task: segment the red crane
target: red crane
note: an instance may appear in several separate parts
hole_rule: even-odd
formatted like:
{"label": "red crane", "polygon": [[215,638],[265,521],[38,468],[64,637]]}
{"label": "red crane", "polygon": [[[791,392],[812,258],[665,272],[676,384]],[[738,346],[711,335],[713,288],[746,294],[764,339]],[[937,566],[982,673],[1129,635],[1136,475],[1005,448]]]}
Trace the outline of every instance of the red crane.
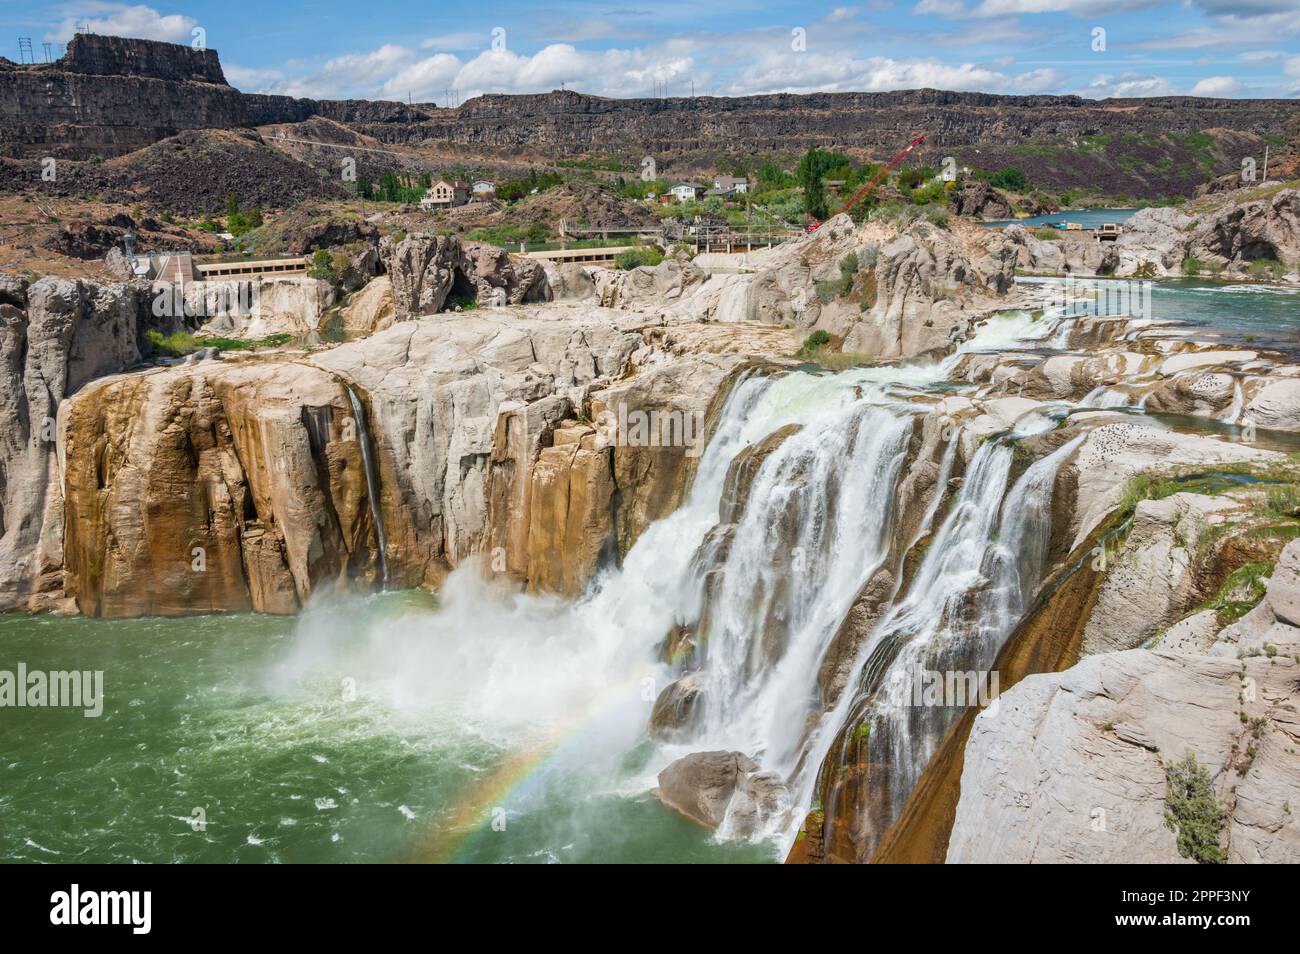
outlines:
{"label": "red crane", "polygon": [[[839,210],[837,214],[850,212],[855,206],[867,198],[877,185],[891,172],[913,151],[925,140],[925,134],[916,137],[873,176],[869,181],[858,188],[849,198]],[[806,230],[811,232],[819,228],[821,223],[814,220],[810,217],[810,222]]]}

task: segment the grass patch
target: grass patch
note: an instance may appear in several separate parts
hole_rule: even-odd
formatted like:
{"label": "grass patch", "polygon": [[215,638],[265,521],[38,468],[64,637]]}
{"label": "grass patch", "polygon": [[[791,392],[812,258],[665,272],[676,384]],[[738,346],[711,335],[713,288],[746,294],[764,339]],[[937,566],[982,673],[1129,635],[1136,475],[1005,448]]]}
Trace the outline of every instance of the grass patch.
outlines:
{"label": "grass patch", "polygon": [[201,348],[214,347],[221,351],[253,351],[265,348],[277,347],[294,339],[292,334],[277,334],[258,339],[234,339],[219,337],[199,337],[188,331],[179,331],[168,335],[152,330],[147,332],[147,337],[154,354],[172,357],[183,357]]}
{"label": "grass patch", "polygon": [[1266,593],[1266,581],[1271,575],[1273,567],[1269,562],[1257,561],[1243,565],[1225,578],[1218,593],[1203,609],[1213,609],[1218,613],[1220,622],[1229,622],[1239,619],[1256,606]]}

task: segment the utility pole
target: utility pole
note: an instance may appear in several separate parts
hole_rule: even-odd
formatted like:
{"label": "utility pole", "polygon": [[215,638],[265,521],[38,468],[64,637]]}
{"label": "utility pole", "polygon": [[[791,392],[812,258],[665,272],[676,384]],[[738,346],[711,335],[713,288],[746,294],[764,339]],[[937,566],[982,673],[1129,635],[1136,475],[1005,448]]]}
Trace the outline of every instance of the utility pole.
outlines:
{"label": "utility pole", "polygon": [[1268,178],[1267,174],[1269,158],[1269,144],[1266,142],[1266,147],[1263,168],[1263,181],[1266,182]]}

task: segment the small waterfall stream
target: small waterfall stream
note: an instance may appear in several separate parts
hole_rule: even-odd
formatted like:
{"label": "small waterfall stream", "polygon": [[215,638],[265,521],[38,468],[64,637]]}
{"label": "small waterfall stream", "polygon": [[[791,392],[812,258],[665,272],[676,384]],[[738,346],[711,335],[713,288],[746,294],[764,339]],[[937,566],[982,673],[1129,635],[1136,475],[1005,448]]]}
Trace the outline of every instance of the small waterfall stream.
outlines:
{"label": "small waterfall stream", "polygon": [[387,544],[384,524],[379,501],[379,484],[377,470],[373,460],[366,412],[357,394],[351,386],[346,387],[357,429],[357,439],[360,446],[367,487],[368,506],[375,529],[381,574],[381,589],[387,589],[389,581],[389,570],[387,560]]}

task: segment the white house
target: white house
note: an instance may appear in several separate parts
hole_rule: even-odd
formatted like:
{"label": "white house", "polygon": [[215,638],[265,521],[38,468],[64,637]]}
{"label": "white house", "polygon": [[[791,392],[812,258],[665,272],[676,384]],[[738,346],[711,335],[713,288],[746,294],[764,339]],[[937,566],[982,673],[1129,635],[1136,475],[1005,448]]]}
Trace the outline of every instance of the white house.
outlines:
{"label": "white house", "polygon": [[469,191],[469,184],[460,180],[440,180],[433,183],[420,200],[420,204],[423,209],[443,208],[462,205],[468,201]]}
{"label": "white house", "polygon": [[690,182],[685,182],[674,185],[670,190],[671,194],[680,202],[688,202],[700,198],[704,195],[705,189],[702,185]]}
{"label": "white house", "polygon": [[474,180],[471,186],[471,191],[474,196],[485,196],[494,194],[495,190],[493,182],[486,180]]}
{"label": "white house", "polygon": [[747,193],[749,189],[749,183],[747,179],[742,177],[722,176],[716,176],[713,180],[714,189],[721,195],[737,195]]}

